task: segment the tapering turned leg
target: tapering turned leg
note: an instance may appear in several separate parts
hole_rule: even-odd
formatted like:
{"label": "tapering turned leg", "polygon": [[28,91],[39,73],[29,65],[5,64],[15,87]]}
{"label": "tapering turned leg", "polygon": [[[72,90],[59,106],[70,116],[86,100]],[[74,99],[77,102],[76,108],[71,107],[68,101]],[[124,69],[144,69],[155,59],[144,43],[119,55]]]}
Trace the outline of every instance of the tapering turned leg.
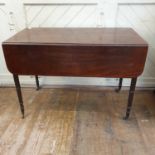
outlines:
{"label": "tapering turned leg", "polygon": [[119,85],[117,90],[116,88],[116,92],[119,92],[121,90],[123,81],[123,78],[120,78],[119,81]]}
{"label": "tapering turned leg", "polygon": [[36,82],[36,90],[39,90],[40,89],[39,80],[38,76],[36,74],[35,78]]}
{"label": "tapering turned leg", "polygon": [[136,85],[137,79],[138,78],[132,78],[130,87],[128,99],[128,103],[126,112],[126,116],[124,118],[126,121],[129,117],[132,106],[134,95]]}
{"label": "tapering turned leg", "polygon": [[24,118],[24,108],[23,101],[22,97],[21,88],[18,75],[13,74],[14,82],[15,82],[16,90],[19,102],[22,115],[22,118]]}

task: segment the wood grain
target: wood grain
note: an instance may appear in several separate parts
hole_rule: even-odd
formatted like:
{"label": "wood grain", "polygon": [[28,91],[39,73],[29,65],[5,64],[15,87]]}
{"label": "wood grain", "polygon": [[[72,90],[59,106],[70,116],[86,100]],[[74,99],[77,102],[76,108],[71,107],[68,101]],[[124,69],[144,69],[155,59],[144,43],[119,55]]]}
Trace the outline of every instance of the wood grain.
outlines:
{"label": "wood grain", "polygon": [[147,54],[148,45],[135,31],[129,28],[34,28],[32,29],[25,29],[3,43],[4,54],[7,66],[9,71],[14,74],[25,75],[67,76],[90,77],[95,77],[130,78],[136,77],[140,75],[143,71]]}
{"label": "wood grain", "polygon": [[[27,108],[26,116],[24,120],[20,118],[20,112],[17,108],[18,104],[14,88],[0,88],[0,154],[5,155],[21,155],[26,154],[43,155],[47,154],[58,155],[92,155],[96,154],[101,155],[105,154],[108,155],[151,155],[155,154],[155,136],[154,132],[155,128],[155,104],[154,106],[155,97],[152,92],[146,91],[137,91],[135,97],[133,111],[132,110],[131,120],[125,121],[121,118],[124,113],[124,109],[126,106],[126,102],[128,91],[124,91],[117,93],[111,90],[94,90],[78,88],[73,89],[69,88],[63,89],[62,88],[56,89],[42,89],[36,92],[35,89],[29,88],[24,88],[23,90],[25,105]],[[8,99],[8,93],[10,97]]]}

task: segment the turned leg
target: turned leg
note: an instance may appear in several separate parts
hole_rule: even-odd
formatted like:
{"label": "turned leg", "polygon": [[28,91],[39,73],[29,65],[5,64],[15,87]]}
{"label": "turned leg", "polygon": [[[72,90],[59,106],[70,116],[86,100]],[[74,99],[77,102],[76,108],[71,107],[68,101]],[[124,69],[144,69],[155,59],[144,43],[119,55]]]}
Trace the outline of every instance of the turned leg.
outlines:
{"label": "turned leg", "polygon": [[120,78],[119,81],[119,85],[117,89],[116,88],[116,92],[119,92],[121,90],[123,81],[123,78]]}
{"label": "turned leg", "polygon": [[16,90],[19,102],[20,106],[20,109],[22,114],[22,118],[24,118],[24,108],[23,101],[22,97],[21,88],[18,75],[13,74],[14,81],[16,88]]}
{"label": "turned leg", "polygon": [[39,80],[38,76],[36,74],[35,78],[36,82],[36,90],[39,90],[40,89]]}
{"label": "turned leg", "polygon": [[137,79],[138,78],[132,78],[129,92],[128,101],[126,113],[126,116],[124,118],[126,121],[129,117],[132,106],[134,95],[136,85]]}

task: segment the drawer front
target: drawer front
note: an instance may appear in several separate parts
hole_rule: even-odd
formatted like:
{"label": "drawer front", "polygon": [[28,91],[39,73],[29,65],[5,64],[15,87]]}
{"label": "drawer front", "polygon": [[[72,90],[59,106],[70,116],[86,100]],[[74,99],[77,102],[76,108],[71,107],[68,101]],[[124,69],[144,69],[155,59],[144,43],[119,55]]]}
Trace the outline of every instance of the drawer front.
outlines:
{"label": "drawer front", "polygon": [[3,47],[5,57],[8,69],[11,73],[22,75],[38,75],[61,76],[72,76],[95,77],[136,77],[140,75],[143,71],[147,53],[147,47],[126,47],[120,46],[116,47],[104,46],[77,46],[73,45],[69,46],[65,45],[60,46],[56,45],[14,45],[4,44]]}

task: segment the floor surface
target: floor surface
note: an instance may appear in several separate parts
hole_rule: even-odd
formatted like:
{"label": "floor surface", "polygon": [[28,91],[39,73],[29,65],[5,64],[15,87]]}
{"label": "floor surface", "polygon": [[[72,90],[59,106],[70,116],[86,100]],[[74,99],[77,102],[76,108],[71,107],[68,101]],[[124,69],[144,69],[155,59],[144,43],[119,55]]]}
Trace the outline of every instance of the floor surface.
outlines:
{"label": "floor surface", "polygon": [[77,88],[77,89],[66,88],[52,89],[42,89],[37,91],[33,88],[23,88],[23,93],[26,115],[25,119],[21,118],[16,92],[14,88],[0,88],[0,155],[155,155],[155,95],[150,91],[136,91],[135,96],[134,104],[130,119],[126,121],[122,119],[126,110],[128,91],[122,91],[118,94],[113,90],[94,90]]}

